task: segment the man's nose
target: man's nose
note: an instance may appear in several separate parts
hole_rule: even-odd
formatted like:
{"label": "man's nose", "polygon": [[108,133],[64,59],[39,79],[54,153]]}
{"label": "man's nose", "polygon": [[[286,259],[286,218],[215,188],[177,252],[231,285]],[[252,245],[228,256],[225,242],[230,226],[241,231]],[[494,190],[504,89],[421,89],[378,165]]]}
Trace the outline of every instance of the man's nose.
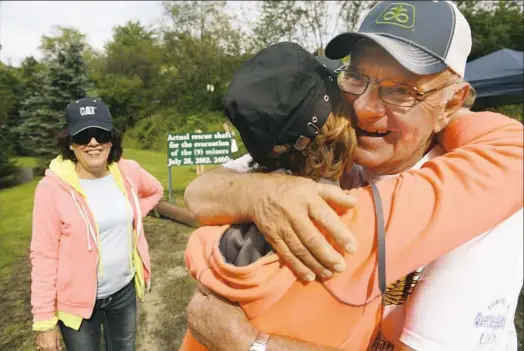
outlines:
{"label": "man's nose", "polygon": [[377,120],[384,116],[386,112],[384,104],[379,95],[379,88],[374,86],[370,85],[366,90],[366,91],[356,99],[353,105],[355,113],[359,121],[360,120],[371,120],[369,121]]}

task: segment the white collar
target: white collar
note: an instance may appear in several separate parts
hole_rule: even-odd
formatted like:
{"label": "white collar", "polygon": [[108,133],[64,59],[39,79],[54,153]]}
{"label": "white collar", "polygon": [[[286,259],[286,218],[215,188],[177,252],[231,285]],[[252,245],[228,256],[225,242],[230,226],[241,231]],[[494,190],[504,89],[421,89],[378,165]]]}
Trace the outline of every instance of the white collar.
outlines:
{"label": "white collar", "polygon": [[[387,175],[376,175],[370,170],[364,168],[363,166],[357,165],[360,174],[363,180],[370,182],[375,182],[397,176],[399,174]],[[419,169],[428,161],[440,155],[444,154],[444,150],[440,145],[436,145],[419,160],[411,169]]]}

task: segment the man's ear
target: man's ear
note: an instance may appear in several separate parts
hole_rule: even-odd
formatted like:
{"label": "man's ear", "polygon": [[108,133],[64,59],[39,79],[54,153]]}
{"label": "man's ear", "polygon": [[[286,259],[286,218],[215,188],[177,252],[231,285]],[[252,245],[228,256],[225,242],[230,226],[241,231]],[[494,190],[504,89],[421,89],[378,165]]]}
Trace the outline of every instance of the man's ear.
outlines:
{"label": "man's ear", "polygon": [[466,82],[460,83],[461,87],[457,90],[455,92],[445,105],[441,115],[438,118],[434,127],[434,132],[438,133],[448,125],[452,119],[456,116],[458,112],[463,106],[464,102],[468,96],[471,88],[470,84]]}

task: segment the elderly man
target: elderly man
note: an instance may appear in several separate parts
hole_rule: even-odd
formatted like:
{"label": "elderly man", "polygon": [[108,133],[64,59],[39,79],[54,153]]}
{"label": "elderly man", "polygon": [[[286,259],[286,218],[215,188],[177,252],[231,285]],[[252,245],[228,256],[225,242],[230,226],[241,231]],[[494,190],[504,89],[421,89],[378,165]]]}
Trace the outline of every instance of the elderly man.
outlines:
{"label": "elderly man", "polygon": [[[469,93],[469,85],[462,81],[467,57],[471,48],[470,26],[455,5],[447,1],[414,1],[394,2],[384,1],[377,4],[367,15],[357,33],[342,33],[328,44],[325,55],[336,60],[351,54],[350,64],[340,69],[339,86],[354,107],[358,144],[355,159],[357,165],[340,180],[344,188],[357,187],[416,168],[442,153],[435,136],[457,115]],[[451,252],[419,271],[387,288],[402,298],[390,300],[384,314],[383,337],[393,344],[396,350],[469,350],[484,349],[497,350],[516,349],[515,327],[512,322],[522,281],[522,209],[498,226]],[[202,223],[212,224],[253,220],[298,276],[310,281],[327,269],[338,271],[345,269],[343,258],[322,240],[311,224],[311,220],[321,224],[329,222],[328,230],[338,244],[352,252],[355,246],[351,233],[340,224],[330,205],[352,206],[352,202],[339,189],[288,176],[241,174],[248,169],[249,156],[245,156],[222,169],[206,173],[191,184],[186,191],[186,202]],[[210,294],[197,293],[189,309],[190,326],[194,335],[212,349],[245,349],[245,339],[232,337],[244,334],[253,339],[257,335],[239,310]],[[252,345],[252,350],[279,349],[316,349],[292,340],[274,338],[267,344],[269,336],[264,335]],[[407,306],[403,305],[418,280],[418,285]]]}

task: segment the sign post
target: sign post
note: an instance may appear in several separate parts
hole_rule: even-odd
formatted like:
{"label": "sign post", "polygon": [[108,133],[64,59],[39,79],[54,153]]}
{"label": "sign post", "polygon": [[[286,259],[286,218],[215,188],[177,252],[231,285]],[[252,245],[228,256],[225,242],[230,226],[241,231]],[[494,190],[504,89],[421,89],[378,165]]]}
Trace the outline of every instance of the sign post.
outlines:
{"label": "sign post", "polygon": [[168,196],[169,203],[172,203],[172,181],[171,168],[172,167],[168,166],[168,173],[169,191],[169,198]]}
{"label": "sign post", "polygon": [[168,164],[169,199],[170,203],[172,199],[172,179],[171,166],[188,166],[199,165],[222,164],[231,160],[231,150],[232,136],[230,132],[211,132],[209,133],[196,133],[174,134],[168,134],[167,142]]}

